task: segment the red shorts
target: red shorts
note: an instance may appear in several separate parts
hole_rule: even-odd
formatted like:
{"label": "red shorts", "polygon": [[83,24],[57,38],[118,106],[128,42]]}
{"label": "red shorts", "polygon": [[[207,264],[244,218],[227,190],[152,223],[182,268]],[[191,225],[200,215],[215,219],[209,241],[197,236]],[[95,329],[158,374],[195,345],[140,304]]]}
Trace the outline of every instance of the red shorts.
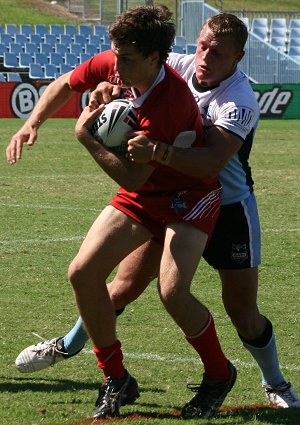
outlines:
{"label": "red shorts", "polygon": [[210,239],[220,212],[220,189],[214,190],[208,193],[196,190],[185,190],[176,192],[160,193],[139,194],[131,192],[122,191],[122,188],[109,204],[132,218],[139,223],[145,226],[160,242],[164,242],[166,224],[177,222],[184,222],[198,228],[207,234]]}

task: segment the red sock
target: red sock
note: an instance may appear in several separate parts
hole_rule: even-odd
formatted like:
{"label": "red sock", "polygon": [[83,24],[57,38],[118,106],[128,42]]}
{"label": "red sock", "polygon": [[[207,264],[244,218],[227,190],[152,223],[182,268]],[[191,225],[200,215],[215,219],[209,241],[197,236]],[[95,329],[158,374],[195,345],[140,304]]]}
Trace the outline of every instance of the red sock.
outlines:
{"label": "red sock", "polygon": [[186,337],[187,340],[193,347],[198,353],[203,363],[206,376],[210,379],[219,380],[227,380],[229,376],[228,360],[225,356],[221,348],[216,332],[213,318],[210,313],[208,322],[202,330],[197,335],[190,337]]}
{"label": "red sock", "polygon": [[123,354],[121,348],[121,344],[118,339],[113,345],[104,348],[100,348],[94,347],[93,350],[96,355],[98,359],[98,367],[102,369],[104,373],[105,378],[110,377],[123,378],[125,374],[125,371],[123,363]]}

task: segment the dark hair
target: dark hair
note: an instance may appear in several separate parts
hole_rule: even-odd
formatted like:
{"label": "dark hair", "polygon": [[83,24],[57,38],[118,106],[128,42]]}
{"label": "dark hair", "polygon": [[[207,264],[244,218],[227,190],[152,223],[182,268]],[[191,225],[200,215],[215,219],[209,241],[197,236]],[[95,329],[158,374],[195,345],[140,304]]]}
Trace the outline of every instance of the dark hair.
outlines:
{"label": "dark hair", "polygon": [[172,14],[166,6],[160,5],[156,6],[141,6],[132,8],[118,16],[115,21],[111,26],[109,30],[109,34],[112,41],[117,47],[127,44],[134,43],[136,48],[145,58],[158,50],[161,64],[166,60],[171,49],[174,41],[176,31],[174,22],[171,19]]}
{"label": "dark hair", "polygon": [[232,14],[226,13],[221,13],[211,17],[205,22],[204,27],[206,24],[211,31],[212,31],[215,36],[227,36],[231,37],[238,50],[243,51],[246,42],[248,37],[248,31],[246,26],[243,21],[236,16]]}

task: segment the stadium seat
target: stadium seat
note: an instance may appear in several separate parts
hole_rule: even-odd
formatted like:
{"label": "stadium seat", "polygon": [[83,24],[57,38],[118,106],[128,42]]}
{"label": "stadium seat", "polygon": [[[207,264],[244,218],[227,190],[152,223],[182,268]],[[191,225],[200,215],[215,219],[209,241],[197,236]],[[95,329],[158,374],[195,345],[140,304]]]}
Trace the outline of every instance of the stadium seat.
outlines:
{"label": "stadium seat", "polygon": [[20,68],[29,68],[30,63],[33,63],[33,56],[31,54],[23,52],[19,54],[19,64]]}
{"label": "stadium seat", "polygon": [[49,63],[48,56],[44,53],[36,52],[33,57],[34,61],[34,63],[37,63],[43,66]]}
{"label": "stadium seat", "polygon": [[287,30],[287,23],[285,18],[272,18],[271,20],[270,27],[270,31],[275,28],[280,28],[284,30],[286,34]]}
{"label": "stadium seat", "polygon": [[4,75],[1,71],[0,73],[0,82],[6,82],[6,80]]}
{"label": "stadium seat", "polygon": [[180,35],[176,35],[175,37],[174,44],[177,46],[182,46],[180,47],[184,48],[187,42],[185,37]]}
{"label": "stadium seat", "polygon": [[54,51],[54,46],[52,44],[46,43],[40,43],[39,48],[39,52],[43,53],[47,55],[48,55],[52,52]]}
{"label": "stadium seat", "polygon": [[69,49],[67,44],[56,43],[54,46],[54,51],[55,53],[59,53],[63,55],[64,55],[64,54],[69,52]]}
{"label": "stadium seat", "polygon": [[295,60],[300,61],[300,47],[298,46],[291,46],[293,47],[289,47],[288,51],[288,55],[294,59]]}
{"label": "stadium seat", "polygon": [[69,65],[66,64],[62,64],[58,66],[58,71],[60,74],[64,74],[69,72],[73,70],[73,67]]}
{"label": "stadium seat", "polygon": [[290,40],[294,38],[300,38],[300,28],[293,28],[290,30],[289,37]]}
{"label": "stadium seat", "polygon": [[59,35],[62,34],[63,34],[63,29],[61,25],[59,24],[50,24],[50,29],[49,33],[56,36],[58,38]]}
{"label": "stadium seat", "polygon": [[268,39],[268,28],[266,27],[256,27],[252,28],[252,33],[254,34],[262,40],[265,41],[269,40]]}
{"label": "stadium seat", "polygon": [[74,43],[79,44],[83,46],[86,42],[86,37],[84,35],[80,34],[76,34],[75,36],[74,34],[73,41]]}
{"label": "stadium seat", "polygon": [[35,33],[31,34],[30,33],[28,41],[31,43],[33,43],[37,45],[38,45],[43,42],[43,39],[41,35],[39,34],[33,34]]}
{"label": "stadium seat", "polygon": [[274,38],[283,37],[286,39],[287,37],[287,33],[285,28],[281,28],[277,27],[279,28],[272,28],[270,32],[270,38]]}
{"label": "stadium seat", "polygon": [[93,56],[86,53],[80,53],[79,56],[79,63],[82,63],[86,61],[92,57]]}
{"label": "stadium seat", "polygon": [[9,43],[8,50],[11,53],[13,53],[17,55],[22,52],[24,51],[22,45],[18,43]]}
{"label": "stadium seat", "polygon": [[0,24],[0,34],[4,33],[5,31],[3,28],[2,24]]}
{"label": "stadium seat", "polygon": [[94,25],[94,29],[93,34],[95,35],[102,36],[106,34],[107,34],[107,30],[105,26],[103,25]]}
{"label": "stadium seat", "polygon": [[57,41],[57,36],[53,34],[45,34],[42,41],[40,42],[50,44],[52,46],[54,46]]}
{"label": "stadium seat", "polygon": [[7,46],[8,48],[9,43],[15,42],[14,41],[14,40],[12,36],[12,35],[4,33],[2,34],[0,34],[0,44],[3,44]]}
{"label": "stadium seat", "polygon": [[83,35],[84,35],[87,40],[87,38],[88,36],[92,34],[92,31],[91,26],[83,24],[80,24],[78,27],[78,34]]}
{"label": "stadium seat", "polygon": [[60,64],[64,63],[64,56],[59,53],[52,52],[49,56],[49,63],[52,64],[53,64],[58,67]]}
{"label": "stadium seat", "polygon": [[43,67],[39,64],[35,63],[31,63],[29,69],[29,78],[34,79],[43,79],[45,78],[44,73]]}
{"label": "stadium seat", "polygon": [[4,53],[8,52],[8,47],[6,45],[2,44],[0,44],[0,58],[3,58],[4,54]]}
{"label": "stadium seat", "polygon": [[22,80],[21,75],[17,72],[7,72],[7,82],[22,82]]}
{"label": "stadium seat", "polygon": [[18,57],[16,54],[8,52],[5,52],[3,58],[3,66],[6,68],[19,68],[19,62]]}
{"label": "stadium seat", "polygon": [[[78,56],[76,54],[70,53],[66,53],[64,56],[65,65],[66,64],[72,66],[73,68],[77,66],[78,64]],[[61,63],[63,63],[62,61]]]}
{"label": "stadium seat", "polygon": [[291,47],[300,46],[300,37],[298,38],[295,37],[289,40],[289,47]]}
{"label": "stadium seat", "polygon": [[266,18],[253,18],[251,25],[251,29],[253,32],[253,29],[258,27],[261,28],[267,28],[268,30],[268,19]]}
{"label": "stadium seat", "polygon": [[26,35],[28,39],[28,36],[34,32],[31,24],[20,24],[20,34]]}
{"label": "stadium seat", "polygon": [[289,32],[290,32],[292,28],[300,28],[300,18],[294,18],[290,19],[288,28]]}
{"label": "stadium seat", "polygon": [[108,34],[104,34],[101,38],[102,38],[102,44],[106,44],[110,45],[111,43],[111,42],[110,38]]}
{"label": "stadium seat", "polygon": [[172,47],[172,51],[173,53],[177,53],[184,54],[185,52],[185,44],[184,47],[179,45],[173,45]]}
{"label": "stadium seat", "polygon": [[14,42],[17,43],[21,44],[23,47],[25,44],[28,40],[26,35],[22,34],[15,34],[14,38]]}
{"label": "stadium seat", "polygon": [[44,70],[44,75],[46,79],[54,79],[56,74],[57,74],[57,67],[53,64],[46,64]]}
{"label": "stadium seat", "polygon": [[286,41],[285,37],[272,37],[270,40],[270,44],[275,47],[280,51],[284,53],[286,52]]}
{"label": "stadium seat", "polygon": [[69,24],[65,24],[64,27],[64,34],[68,34],[72,36],[75,36],[73,35],[77,34],[77,30],[75,25]]}
{"label": "stadium seat", "polygon": [[59,43],[68,45],[69,44],[73,42],[73,39],[71,35],[67,34],[60,34],[57,41]]}
{"label": "stadium seat", "polygon": [[103,52],[104,51],[109,50],[111,49],[111,45],[109,44],[101,44],[99,47],[99,52]]}
{"label": "stadium seat", "polygon": [[39,50],[39,46],[37,44],[28,42],[28,43],[25,44],[24,49],[25,53],[28,53],[32,55],[33,56],[35,52],[38,52]]}
{"label": "stadium seat", "polygon": [[34,33],[37,34],[41,35],[42,37],[46,34],[49,34],[49,32],[48,28],[46,24],[35,24],[34,27]]}
{"label": "stadium seat", "polygon": [[100,35],[95,35],[93,34],[89,36],[87,40],[87,43],[94,45],[98,47],[101,43],[102,45],[102,39]]}
{"label": "stadium seat", "polygon": [[[80,53],[83,53],[83,46],[81,44],[77,43],[73,43],[71,44],[70,45],[70,53],[74,53],[75,54],[79,57]],[[65,53],[67,53],[66,51]]]}
{"label": "stadium seat", "polygon": [[187,43],[185,47],[186,54],[195,54],[197,47],[197,45],[193,43]]}
{"label": "stadium seat", "polygon": [[14,24],[5,24],[5,33],[12,35],[19,34],[19,30],[18,25]]}
{"label": "stadium seat", "polygon": [[85,44],[84,49],[84,53],[86,53],[92,56],[96,55],[99,51],[97,47],[97,46],[90,44]]}

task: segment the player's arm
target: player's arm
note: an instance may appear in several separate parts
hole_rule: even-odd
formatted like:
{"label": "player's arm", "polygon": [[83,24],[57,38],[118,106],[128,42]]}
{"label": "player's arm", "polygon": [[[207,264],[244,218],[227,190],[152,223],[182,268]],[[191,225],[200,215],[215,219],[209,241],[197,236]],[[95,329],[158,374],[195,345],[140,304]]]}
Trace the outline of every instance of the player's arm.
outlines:
{"label": "player's arm", "polygon": [[231,158],[242,146],[242,140],[237,136],[221,127],[213,126],[208,131],[206,137],[206,147],[182,148],[168,145],[165,143],[152,141],[140,132],[136,132],[133,138],[129,140],[128,152],[133,160],[138,163],[147,163],[152,160],[168,166],[185,174],[191,176],[198,178],[212,178],[217,176]]}
{"label": "player's arm", "polygon": [[76,124],[75,131],[77,139],[83,144],[100,167],[117,183],[128,191],[134,191],[140,188],[148,179],[155,169],[152,166],[147,164],[137,164],[107,148],[105,146],[94,139],[90,132],[90,128],[96,117],[103,109],[103,106],[97,109],[93,109],[88,106],[83,111]]}
{"label": "player's arm", "polygon": [[75,92],[70,87],[69,80],[72,70],[71,72],[63,75],[56,80],[49,84],[41,96],[30,116],[18,132],[14,134],[6,150],[6,156],[7,160],[10,164],[14,164],[17,160],[21,159],[23,144],[26,144],[31,147],[37,139],[39,127],[72,97]]}

